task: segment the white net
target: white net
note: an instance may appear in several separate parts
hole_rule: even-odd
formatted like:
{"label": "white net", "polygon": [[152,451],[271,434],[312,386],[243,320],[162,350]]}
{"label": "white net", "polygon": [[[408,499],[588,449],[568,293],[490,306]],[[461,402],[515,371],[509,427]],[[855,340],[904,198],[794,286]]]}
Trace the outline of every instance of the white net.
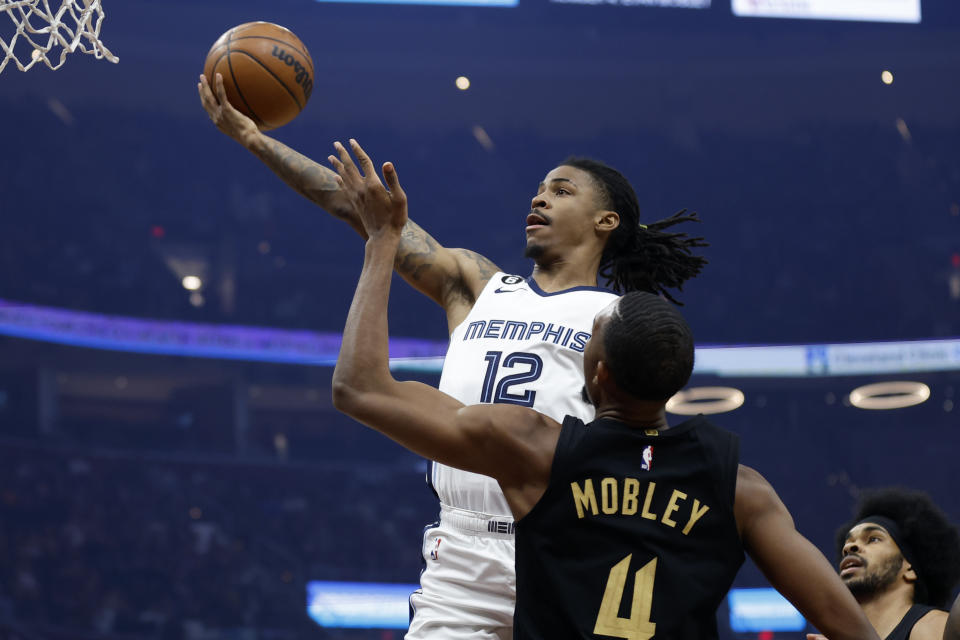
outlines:
{"label": "white net", "polygon": [[[96,58],[117,62],[118,58],[111,53],[98,38],[104,15],[100,0],[53,0],[53,5],[59,5],[55,10],[51,8],[51,0],[0,0],[0,12],[12,20],[15,30],[9,37],[6,30],[0,29],[0,48],[4,57],[0,63],[0,73],[11,60],[24,72],[41,61],[54,70],[62,66],[68,54],[76,51],[91,54]],[[0,15],[0,24],[4,19]]]}

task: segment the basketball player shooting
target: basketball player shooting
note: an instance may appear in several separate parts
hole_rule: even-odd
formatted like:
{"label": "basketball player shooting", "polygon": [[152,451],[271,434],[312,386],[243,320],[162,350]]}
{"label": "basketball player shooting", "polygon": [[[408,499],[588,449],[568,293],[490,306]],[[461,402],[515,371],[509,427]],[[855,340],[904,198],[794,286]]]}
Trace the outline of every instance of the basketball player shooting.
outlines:
{"label": "basketball player shooting", "polygon": [[420,455],[460,469],[495,478],[515,519],[517,595],[514,629],[516,639],[607,638],[693,640],[717,637],[715,612],[748,552],[768,578],[809,620],[833,639],[877,639],[873,628],[823,555],[795,530],[792,518],[774,491],[759,473],[738,463],[738,437],[698,417],[671,428],[666,422],[665,401],[685,385],[693,368],[693,340],[689,327],[673,306],[655,294],[633,291],[609,303],[595,317],[584,351],[583,376],[597,416],[588,427],[573,415],[559,421],[520,404],[467,405],[427,384],[395,381],[389,370],[387,311],[391,275],[406,225],[406,198],[392,164],[383,167],[388,192],[374,173],[343,172],[346,187],[364,193],[359,212],[368,237],[363,268],[345,326],[340,356],[333,377],[334,406]]}
{"label": "basketball player shooting", "polygon": [[[691,253],[704,242],[669,229],[696,217],[684,214],[641,226],[636,194],[619,172],[595,161],[573,158],[552,169],[538,186],[531,203],[516,220],[526,227],[526,255],[534,260],[533,276],[502,273],[492,261],[470,250],[445,248],[413,221],[405,220],[393,268],[411,285],[444,308],[451,335],[439,389],[465,404],[490,403],[532,407],[558,421],[571,414],[586,422],[593,418],[594,408],[581,396],[583,354],[595,314],[617,297],[613,292],[598,287],[598,273],[616,291],[647,291],[667,296],[700,271],[706,260]],[[412,621],[406,639],[441,638],[452,640],[511,639],[515,592],[513,515],[496,480],[431,462],[427,479],[440,499],[439,525],[426,529],[421,550],[425,565],[420,588],[411,598]],[[363,239],[369,237],[360,216],[365,200],[378,195],[362,176],[376,175],[373,163],[357,142],[349,141],[359,168],[346,147],[338,142],[330,159],[335,173],[262,133],[254,122],[229,105],[219,74],[212,89],[202,76],[198,88],[203,106],[218,128],[248,149],[295,190],[350,225]]]}

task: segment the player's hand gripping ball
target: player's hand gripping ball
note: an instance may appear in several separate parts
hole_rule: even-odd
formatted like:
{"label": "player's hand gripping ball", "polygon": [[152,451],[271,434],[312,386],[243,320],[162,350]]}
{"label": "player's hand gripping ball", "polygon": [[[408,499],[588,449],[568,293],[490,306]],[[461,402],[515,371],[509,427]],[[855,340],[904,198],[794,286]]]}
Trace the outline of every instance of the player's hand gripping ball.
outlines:
{"label": "player's hand gripping ball", "polygon": [[262,131],[276,128],[293,120],[305,106],[312,92],[314,77],[314,66],[308,51],[299,38],[286,28],[269,22],[251,22],[234,27],[219,37],[207,54],[204,71],[208,84],[213,87],[216,72],[222,74],[225,92],[231,105],[254,121]]}

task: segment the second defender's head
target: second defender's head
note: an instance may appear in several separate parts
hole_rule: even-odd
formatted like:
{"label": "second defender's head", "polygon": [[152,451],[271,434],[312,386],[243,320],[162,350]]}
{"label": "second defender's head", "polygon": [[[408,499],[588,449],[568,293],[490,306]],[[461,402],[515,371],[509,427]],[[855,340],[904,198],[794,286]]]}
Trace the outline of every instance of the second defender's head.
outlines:
{"label": "second defender's head", "polygon": [[592,336],[584,351],[584,369],[587,394],[596,406],[602,398],[616,395],[619,399],[663,404],[686,385],[692,373],[694,360],[694,344],[691,330],[682,316],[673,305],[655,294],[635,291],[618,298],[595,317]]}
{"label": "second defender's head", "polygon": [[837,531],[840,577],[858,599],[863,600],[892,589],[912,589],[914,603],[941,607],[945,605],[952,589],[960,577],[960,540],[956,531],[942,513],[925,493],[898,489],[884,489],[867,493],[860,503],[855,518]]}

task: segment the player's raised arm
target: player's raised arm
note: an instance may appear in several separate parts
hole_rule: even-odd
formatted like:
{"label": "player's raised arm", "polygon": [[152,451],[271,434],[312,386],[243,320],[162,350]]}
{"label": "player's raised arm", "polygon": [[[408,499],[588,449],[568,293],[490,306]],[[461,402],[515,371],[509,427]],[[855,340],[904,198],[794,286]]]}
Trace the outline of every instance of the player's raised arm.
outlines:
{"label": "player's raised arm", "polygon": [[336,217],[345,221],[360,234],[365,236],[362,226],[349,200],[343,193],[338,183],[336,173],[261,132],[253,120],[233,107],[227,99],[222,76],[219,72],[214,79],[214,87],[210,86],[205,75],[201,74],[197,85],[202,105],[219,130],[249,150],[292,188]]}
{"label": "player's raised arm", "polygon": [[[451,332],[465,318],[483,287],[498,269],[494,263],[477,253],[464,249],[449,249],[439,244],[432,236],[408,218],[403,228],[394,268],[409,284],[445,308]],[[351,139],[349,151],[340,141],[334,144],[337,154],[327,158],[343,181],[344,191],[352,203],[352,208],[358,211],[370,195],[369,190],[382,189],[381,183],[363,180],[365,176],[376,176],[376,169],[371,159],[356,140]],[[357,157],[357,164],[353,160],[350,151]]]}
{"label": "player's raised arm", "polygon": [[[359,194],[350,192],[337,178],[337,173],[265,134],[258,129],[254,121],[231,106],[226,97],[221,74],[217,74],[211,88],[203,74],[199,77],[198,89],[202,105],[219,130],[249,150],[294,190],[349,225],[363,238],[367,237],[356,207]],[[445,248],[417,224],[408,220],[398,252],[395,268],[411,285],[438,303],[447,311],[448,323],[451,329],[461,322],[485,284],[497,269],[496,265],[480,255],[468,250]],[[347,149],[337,142],[336,149],[339,156],[331,156],[337,166],[348,169],[355,166]],[[369,157],[355,141],[351,141],[351,147],[364,171],[373,167]]]}
{"label": "player's raised arm", "polygon": [[735,511],[743,546],[773,586],[797,607],[800,612],[819,630],[832,640],[877,640],[878,636],[858,604],[821,552],[796,530],[792,517],[770,484],[756,470],[740,465],[736,488]]}
{"label": "player's raised arm", "polygon": [[[529,509],[545,488],[552,456],[552,447],[542,445],[559,434],[559,424],[529,408],[506,405],[466,406],[431,386],[415,382],[397,382],[389,372],[387,308],[393,263],[402,240],[406,221],[406,200],[393,166],[388,162],[383,169],[389,192],[384,189],[372,167],[363,175],[354,170],[341,170],[344,182],[362,196],[358,202],[361,221],[368,233],[363,268],[345,325],[340,355],[332,378],[334,407],[359,421],[378,430],[412,451],[439,462],[504,480],[505,487],[515,487],[511,503]],[[527,479],[531,474],[543,478],[540,494],[529,489]],[[529,499],[516,498],[521,494]]]}

